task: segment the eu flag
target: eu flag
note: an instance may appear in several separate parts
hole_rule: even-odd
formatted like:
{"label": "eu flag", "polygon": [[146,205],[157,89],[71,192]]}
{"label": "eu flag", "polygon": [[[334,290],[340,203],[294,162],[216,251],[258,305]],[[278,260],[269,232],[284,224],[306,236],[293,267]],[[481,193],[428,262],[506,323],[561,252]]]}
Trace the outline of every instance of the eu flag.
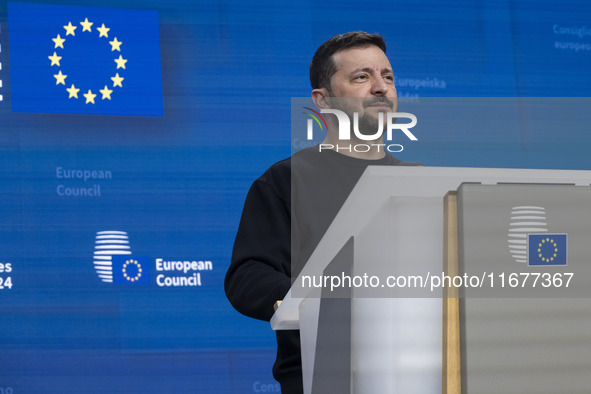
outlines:
{"label": "eu flag", "polygon": [[528,266],[567,266],[567,234],[528,234]]}
{"label": "eu flag", "polygon": [[156,116],[163,116],[161,65],[158,17],[156,12],[140,10],[130,10],[22,3],[8,3],[9,48],[12,110],[16,112]]}
{"label": "eu flag", "polygon": [[149,257],[128,255],[114,255],[112,259],[113,279],[113,283],[118,284],[151,284],[150,267],[150,261]]}

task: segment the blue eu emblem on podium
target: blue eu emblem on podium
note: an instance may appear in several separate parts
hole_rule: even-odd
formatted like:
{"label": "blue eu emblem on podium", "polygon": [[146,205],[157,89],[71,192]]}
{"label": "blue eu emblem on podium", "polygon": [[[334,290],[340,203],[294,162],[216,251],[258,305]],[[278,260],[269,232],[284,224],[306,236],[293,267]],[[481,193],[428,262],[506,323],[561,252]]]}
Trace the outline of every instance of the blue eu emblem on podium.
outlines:
{"label": "blue eu emblem on podium", "polygon": [[567,234],[550,234],[528,234],[528,266],[567,266]]}

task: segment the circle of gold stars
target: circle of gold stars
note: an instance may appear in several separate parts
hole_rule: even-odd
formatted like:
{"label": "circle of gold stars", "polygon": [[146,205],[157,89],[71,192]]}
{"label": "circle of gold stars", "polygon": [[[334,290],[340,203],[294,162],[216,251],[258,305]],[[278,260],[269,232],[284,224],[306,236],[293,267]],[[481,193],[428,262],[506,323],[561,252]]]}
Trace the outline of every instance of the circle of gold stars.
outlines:
{"label": "circle of gold stars", "polygon": [[[552,239],[548,237],[544,239],[539,243],[537,251],[540,259],[544,262],[551,262],[557,257],[558,247],[557,243]],[[550,243],[554,250],[550,257],[547,257],[542,254],[542,248],[546,243]]]}
{"label": "circle of gold stars", "polygon": [[[109,33],[110,29],[103,24],[95,29],[99,34],[99,40],[102,36],[107,40],[111,47],[111,52],[119,52],[119,57],[114,59],[116,66],[116,72],[114,76],[110,78],[112,82],[111,90],[107,84],[101,89],[94,89],[102,94],[102,100],[111,100],[111,95],[116,87],[123,88],[122,83],[125,79],[119,75],[119,69],[126,70],[126,64],[128,60],[123,58],[121,51],[122,42],[118,41],[116,36],[109,42]],[[60,62],[62,58],[57,52],[58,48],[64,49],[64,45],[69,36],[75,37],[79,26],[75,25],[74,26],[71,21],[63,27],[66,31],[63,39],[59,33],[52,41],[54,42],[54,54],[48,57],[51,62],[50,67],[61,67]],[[62,73],[62,69],[58,69],[58,73],[53,75],[56,80],[56,85],[62,85],[67,86],[66,81],[68,75]],[[73,83],[66,90],[69,94],[69,99],[79,99],[78,93],[82,90]],[[85,32],[92,33],[94,23],[85,18],[85,20],[79,23],[83,33]],[[87,92],[82,94],[86,100],[86,104],[95,104],[95,99],[98,95],[89,88]]]}
{"label": "circle of gold stars", "polygon": [[[131,259],[126,261],[123,265],[122,270],[123,275],[128,281],[133,282],[134,282],[140,279],[142,275],[142,269],[141,265],[137,260]],[[130,265],[135,265],[137,268],[137,274],[133,277],[128,274],[127,271],[127,267]]]}

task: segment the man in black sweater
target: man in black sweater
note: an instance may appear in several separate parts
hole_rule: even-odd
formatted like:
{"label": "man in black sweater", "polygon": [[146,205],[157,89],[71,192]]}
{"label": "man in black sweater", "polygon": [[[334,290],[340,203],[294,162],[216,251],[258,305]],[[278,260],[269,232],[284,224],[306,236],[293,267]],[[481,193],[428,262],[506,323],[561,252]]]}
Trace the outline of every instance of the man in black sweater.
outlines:
{"label": "man in black sweater", "polygon": [[[297,152],[290,158],[274,164],[254,182],[247,195],[233,250],[232,260],[225,279],[225,288],[228,299],[238,311],[250,317],[268,321],[274,313],[273,305],[285,296],[295,278],[312,253],[349,194],[368,165],[415,165],[402,162],[385,152],[381,136],[373,141],[360,140],[355,136],[345,141],[339,139],[337,117],[327,116],[327,134],[323,144]],[[340,109],[348,113],[359,112],[359,131],[378,129],[379,112],[396,112],[396,93],[392,68],[385,54],[386,46],[381,36],[362,32],[351,32],[333,37],[319,47],[309,67],[313,101],[319,109]],[[289,331],[277,331],[278,352],[273,371],[274,377],[281,383],[282,394],[303,394],[299,330]],[[371,148],[362,154],[350,148],[357,141]]]}

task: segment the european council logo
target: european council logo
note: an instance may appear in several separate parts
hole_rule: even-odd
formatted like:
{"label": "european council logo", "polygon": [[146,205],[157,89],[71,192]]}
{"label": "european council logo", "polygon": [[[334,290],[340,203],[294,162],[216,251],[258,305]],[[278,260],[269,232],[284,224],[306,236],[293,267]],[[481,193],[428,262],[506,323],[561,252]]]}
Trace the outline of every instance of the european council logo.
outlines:
{"label": "european council logo", "polygon": [[528,266],[567,266],[567,234],[548,234],[528,234]]}
{"label": "european council logo", "polygon": [[149,11],[112,9],[20,3],[8,3],[9,44],[12,110],[19,112],[152,116],[163,116],[161,65],[158,17],[157,13]]}
{"label": "european council logo", "polygon": [[113,256],[113,283],[118,284],[150,284],[151,280],[149,262],[149,257],[141,256],[124,256],[121,255],[117,256]]}
{"label": "european council logo", "polygon": [[529,233],[544,233],[548,232],[548,225],[546,217],[546,211],[544,207],[527,205],[529,206],[516,206],[511,209],[511,219],[508,237],[508,243],[510,252],[515,261],[523,264],[527,263],[528,252],[527,243],[527,237]]}
{"label": "european council logo", "polygon": [[132,254],[129,243],[129,240],[127,232],[121,231],[98,231],[95,239],[94,262],[95,269],[99,277],[103,282],[112,283],[113,281],[113,259],[118,255],[128,256]]}

